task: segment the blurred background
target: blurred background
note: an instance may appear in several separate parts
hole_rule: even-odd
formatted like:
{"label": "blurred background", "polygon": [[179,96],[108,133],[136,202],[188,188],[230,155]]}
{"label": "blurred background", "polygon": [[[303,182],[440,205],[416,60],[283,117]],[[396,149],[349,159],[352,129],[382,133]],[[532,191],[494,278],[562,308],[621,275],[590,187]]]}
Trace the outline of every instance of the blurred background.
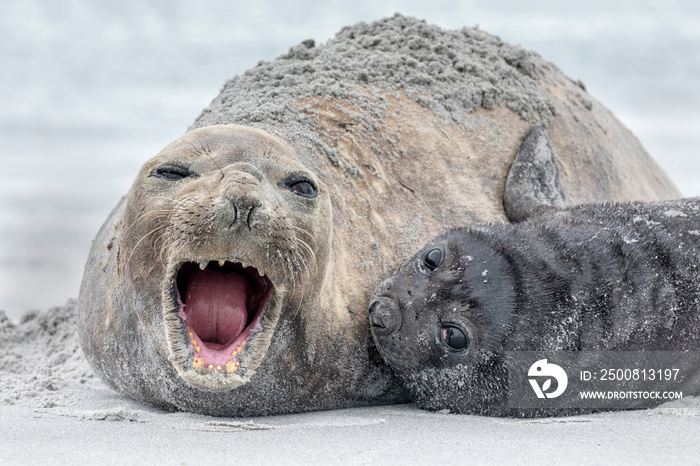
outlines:
{"label": "blurred background", "polygon": [[561,68],[570,77],[584,81],[590,93],[610,109],[636,136],[687,196],[700,194],[700,2],[689,0],[590,0],[586,2],[562,0],[415,1],[363,0],[354,2],[331,0],[236,2],[232,1],[130,0],[0,0],[0,308],[16,321],[26,309],[44,310],[77,296],[83,267],[93,237],[113,206],[126,191],[141,164],[182,133],[218,92],[225,80],[254,66],[259,60],[271,60],[307,38],[323,44],[343,26],[362,21],[368,22],[400,12],[449,29],[474,26],[535,51]]}

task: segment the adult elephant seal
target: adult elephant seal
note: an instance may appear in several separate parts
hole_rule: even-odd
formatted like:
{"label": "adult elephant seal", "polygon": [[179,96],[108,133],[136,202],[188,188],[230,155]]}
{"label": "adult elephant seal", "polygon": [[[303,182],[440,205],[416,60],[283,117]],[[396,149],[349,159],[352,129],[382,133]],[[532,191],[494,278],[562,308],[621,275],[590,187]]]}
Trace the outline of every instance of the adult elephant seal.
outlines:
{"label": "adult elephant seal", "polygon": [[[672,387],[686,395],[700,394],[700,248],[700,198],[652,203],[599,204],[560,209],[564,201],[553,151],[542,128],[534,128],[525,140],[509,176],[509,182],[531,187],[529,196],[505,204],[510,219],[519,218],[525,222],[456,229],[437,236],[379,286],[369,309],[373,335],[380,353],[400,377],[415,399],[423,408],[464,413],[521,417],[574,414],[591,411],[584,406],[548,408],[546,400],[541,407],[520,408],[509,401],[518,382],[511,372],[537,376],[522,352],[567,351],[569,361],[610,363],[600,351],[643,351],[652,356],[638,358],[642,368],[653,367],[655,351],[695,352],[674,359],[673,367],[682,368],[683,381]],[[641,399],[624,406],[649,407],[667,400],[645,401]],[[562,394],[566,384],[556,387]],[[616,408],[614,401],[606,406]]]}
{"label": "adult elephant seal", "polygon": [[397,16],[376,22],[348,27],[321,47],[307,40],[280,58],[260,65],[229,81],[189,131],[144,166],[124,200],[115,209],[96,238],[86,267],[79,303],[80,332],[84,351],[93,368],[109,385],[134,398],[167,408],[221,415],[251,415],[333,408],[402,401],[407,396],[372,346],[367,309],[372,289],[427,238],[459,225],[506,220],[503,204],[506,178],[524,136],[535,123],[544,125],[558,154],[567,202],[673,198],[679,193],[626,129],[582,88],[538,56],[475,29],[445,31],[412,18]]}
{"label": "adult elephant seal", "polygon": [[[370,365],[364,328],[356,324],[349,313],[336,307],[337,273],[332,260],[333,218],[331,191],[319,177],[299,162],[291,146],[264,131],[233,125],[196,129],[174,142],[143,166],[129,194],[121,201],[98,236],[96,251],[89,260],[81,294],[81,339],[88,359],[105,381],[120,391],[163,407],[185,409],[215,414],[256,414],[368,403],[375,396],[401,400],[401,392],[391,387],[379,364]],[[357,379],[363,376],[375,378],[362,385]]]}

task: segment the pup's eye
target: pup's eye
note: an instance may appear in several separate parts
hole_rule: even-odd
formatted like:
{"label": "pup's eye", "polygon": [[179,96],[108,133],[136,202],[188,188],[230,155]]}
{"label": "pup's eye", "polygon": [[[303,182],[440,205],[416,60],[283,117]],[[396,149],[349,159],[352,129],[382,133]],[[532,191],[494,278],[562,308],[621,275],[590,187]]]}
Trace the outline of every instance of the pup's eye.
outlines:
{"label": "pup's eye", "polygon": [[447,347],[455,351],[461,351],[465,349],[469,346],[469,339],[463,331],[457,327],[447,325],[442,330],[441,336],[444,343]]}
{"label": "pup's eye", "polygon": [[285,188],[302,197],[309,198],[315,198],[318,194],[318,190],[311,180],[303,177],[294,176],[286,179],[280,183],[280,186]]}
{"label": "pup's eye", "polygon": [[176,166],[165,166],[156,168],[151,175],[168,181],[177,181],[189,177],[194,174],[184,167]]}
{"label": "pup's eye", "polygon": [[434,270],[442,264],[444,257],[442,249],[438,248],[434,248],[426,253],[423,258],[423,263],[424,267],[430,271]]}

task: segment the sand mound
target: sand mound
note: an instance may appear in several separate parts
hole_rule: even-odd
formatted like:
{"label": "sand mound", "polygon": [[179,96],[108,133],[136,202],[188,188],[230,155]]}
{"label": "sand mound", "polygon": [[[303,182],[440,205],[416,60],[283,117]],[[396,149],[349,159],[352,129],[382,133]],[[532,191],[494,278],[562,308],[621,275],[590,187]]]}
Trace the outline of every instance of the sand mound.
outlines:
{"label": "sand mound", "polygon": [[53,308],[46,312],[30,311],[24,314],[19,324],[15,324],[7,318],[4,311],[0,311],[0,352],[4,355],[0,360],[0,404],[28,404],[34,407],[54,407],[71,403],[63,391],[71,385],[82,384],[95,378],[80,348],[77,332],[76,300],[69,300],[65,306]]}
{"label": "sand mound", "polygon": [[543,93],[541,82],[568,80],[557,67],[541,58],[538,54],[504,42],[497,37],[475,28],[445,30],[417,19],[398,15],[369,24],[361,23],[344,28],[325,44],[317,46],[313,40],[306,40],[273,61],[265,62],[226,82],[221,92],[195,121],[191,129],[210,125],[236,123],[256,127],[312,147],[322,147],[333,160],[333,150],[325,145],[310,126],[310,117],[300,112],[294,99],[307,98],[342,99],[357,107],[361,115],[347,115],[371,131],[381,124],[382,114],[390,109],[386,97],[388,92],[400,90],[419,104],[429,108],[446,122],[453,121],[465,126],[470,126],[472,111],[480,107],[490,109],[504,104],[528,121],[550,122],[556,112],[554,101]]}

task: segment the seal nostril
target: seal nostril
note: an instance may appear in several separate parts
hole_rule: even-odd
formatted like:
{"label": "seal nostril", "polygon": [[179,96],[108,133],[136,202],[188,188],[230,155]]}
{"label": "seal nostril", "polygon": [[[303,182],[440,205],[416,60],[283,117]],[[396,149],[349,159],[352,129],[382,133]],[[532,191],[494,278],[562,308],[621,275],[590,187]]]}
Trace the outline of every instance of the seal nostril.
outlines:
{"label": "seal nostril", "polygon": [[235,203],[233,199],[230,200],[232,210],[233,212],[233,219],[232,223],[233,225],[236,221],[238,216],[238,210]]}
{"label": "seal nostril", "polygon": [[382,318],[382,310],[377,311],[378,307],[380,306],[378,300],[371,303],[369,311],[370,313],[370,321],[372,326],[376,327],[385,328],[385,324]]}
{"label": "seal nostril", "polygon": [[396,331],[400,326],[402,318],[398,303],[393,299],[386,297],[379,297],[370,304],[369,313],[370,311],[370,320],[372,327],[372,332],[377,336],[386,336]]}
{"label": "seal nostril", "polygon": [[253,204],[248,213],[247,220],[248,227],[251,229],[254,227],[257,222],[257,215],[254,215],[254,212],[258,209],[259,205],[257,204]]}
{"label": "seal nostril", "polygon": [[239,197],[228,197],[233,214],[233,219],[231,223],[231,227],[237,224],[242,224],[249,227],[251,230],[257,224],[261,222],[259,209],[264,205],[254,198],[245,196]]}

